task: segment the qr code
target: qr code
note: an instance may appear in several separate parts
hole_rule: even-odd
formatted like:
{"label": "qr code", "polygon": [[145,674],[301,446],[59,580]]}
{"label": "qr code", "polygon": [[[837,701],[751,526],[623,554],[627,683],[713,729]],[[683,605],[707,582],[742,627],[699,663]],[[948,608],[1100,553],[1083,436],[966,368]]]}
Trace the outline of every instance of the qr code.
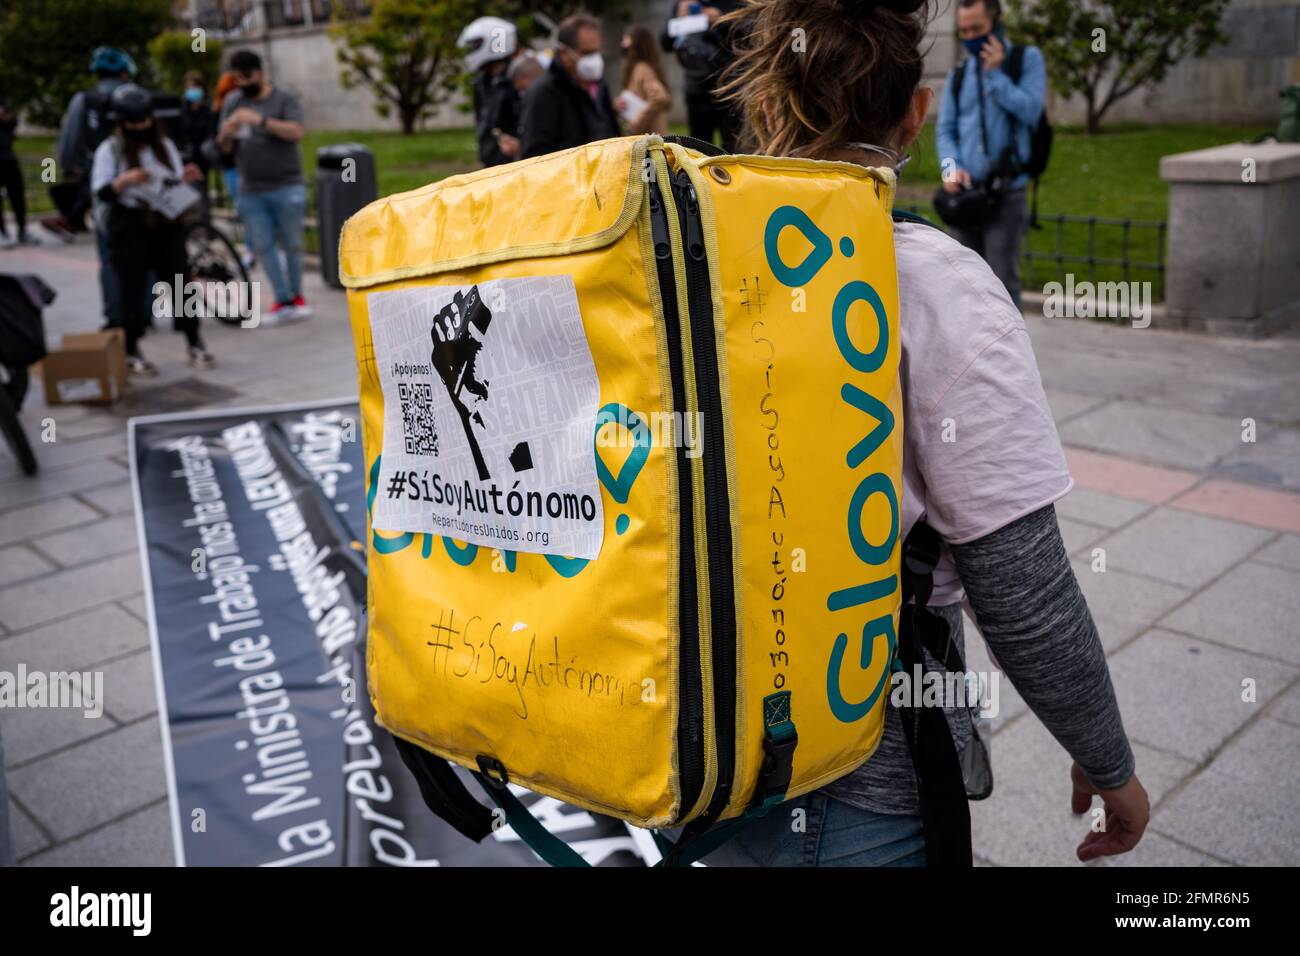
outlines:
{"label": "qr code", "polygon": [[413,384],[399,383],[398,390],[401,407],[406,454],[438,455],[438,438],[432,402],[432,387],[428,384]]}

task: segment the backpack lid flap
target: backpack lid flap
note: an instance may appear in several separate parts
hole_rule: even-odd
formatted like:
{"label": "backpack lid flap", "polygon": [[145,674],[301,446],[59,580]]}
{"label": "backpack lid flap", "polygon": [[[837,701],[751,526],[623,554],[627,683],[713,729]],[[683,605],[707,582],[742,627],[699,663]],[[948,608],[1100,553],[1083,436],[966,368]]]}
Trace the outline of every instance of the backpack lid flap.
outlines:
{"label": "backpack lid flap", "polygon": [[548,155],[452,177],[414,191],[383,198],[367,206],[345,222],[339,249],[340,281],[346,288],[360,288],[515,259],[565,255],[597,248],[617,240],[634,223],[644,197],[643,167],[647,146],[660,138],[653,135],[606,140]]}

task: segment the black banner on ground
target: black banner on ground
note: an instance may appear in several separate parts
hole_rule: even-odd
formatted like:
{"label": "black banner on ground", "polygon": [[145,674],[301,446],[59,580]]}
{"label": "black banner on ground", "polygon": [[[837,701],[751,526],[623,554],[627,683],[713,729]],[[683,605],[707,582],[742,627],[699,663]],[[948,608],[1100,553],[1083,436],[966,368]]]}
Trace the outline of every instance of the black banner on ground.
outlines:
{"label": "black banner on ground", "polygon": [[[286,407],[179,414],[131,419],[130,450],[177,862],[183,865],[339,866],[544,865],[506,826],[476,845],[429,812],[386,731],[375,724],[365,676],[365,494],[357,403],[338,401]],[[648,834],[552,800],[518,791],[531,810],[594,865],[635,865],[659,858]]]}

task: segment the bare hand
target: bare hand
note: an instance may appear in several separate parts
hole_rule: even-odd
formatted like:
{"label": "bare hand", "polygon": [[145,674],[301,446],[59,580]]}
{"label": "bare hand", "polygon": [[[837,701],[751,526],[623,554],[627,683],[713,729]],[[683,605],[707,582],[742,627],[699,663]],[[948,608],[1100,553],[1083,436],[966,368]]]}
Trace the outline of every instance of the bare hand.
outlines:
{"label": "bare hand", "polygon": [[955,194],[966,188],[969,188],[972,184],[970,173],[965,169],[955,168],[952,173],[944,178],[943,187],[945,191],[950,194]]}
{"label": "bare hand", "polygon": [[520,142],[518,138],[509,134],[502,133],[497,136],[498,146],[503,154],[507,157],[513,159],[519,154]]}
{"label": "bare hand", "polygon": [[721,15],[719,8],[708,6],[701,9],[702,13],[707,16],[710,25],[714,24]]}
{"label": "bare hand", "polygon": [[1104,830],[1090,830],[1076,850],[1077,857],[1084,862],[1104,856],[1116,855],[1130,851],[1138,844],[1147,826],[1150,816],[1149,797],[1136,775],[1118,789],[1101,790],[1092,784],[1077,763],[1071,766],[1072,793],[1071,804],[1074,814],[1081,815],[1088,812],[1092,804],[1092,796],[1100,795],[1105,809]]}
{"label": "bare hand", "polygon": [[989,71],[997,69],[1003,62],[1005,58],[1005,48],[998,38],[990,33],[980,52],[980,57],[984,70]]}
{"label": "bare hand", "polygon": [[117,176],[112,182],[113,190],[119,194],[128,188],[146,183],[152,178],[149,171],[141,167],[136,167],[125,171]]}
{"label": "bare hand", "polygon": [[246,107],[239,107],[232,111],[227,122],[234,121],[237,125],[244,124],[255,126],[260,125],[262,118],[262,114],[252,108]]}
{"label": "bare hand", "polygon": [[204,178],[204,172],[193,162],[185,164],[182,170],[182,178],[184,182],[191,183],[198,182]]}

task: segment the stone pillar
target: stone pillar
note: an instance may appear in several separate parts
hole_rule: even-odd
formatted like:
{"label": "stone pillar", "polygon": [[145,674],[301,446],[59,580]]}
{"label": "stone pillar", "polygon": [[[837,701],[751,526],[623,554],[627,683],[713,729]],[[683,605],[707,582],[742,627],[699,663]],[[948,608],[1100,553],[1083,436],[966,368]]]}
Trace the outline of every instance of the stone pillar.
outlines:
{"label": "stone pillar", "polygon": [[1300,323],[1300,144],[1281,143],[1237,144],[1162,157],[1160,176],[1170,184],[1165,324],[1229,335],[1259,336]]}

